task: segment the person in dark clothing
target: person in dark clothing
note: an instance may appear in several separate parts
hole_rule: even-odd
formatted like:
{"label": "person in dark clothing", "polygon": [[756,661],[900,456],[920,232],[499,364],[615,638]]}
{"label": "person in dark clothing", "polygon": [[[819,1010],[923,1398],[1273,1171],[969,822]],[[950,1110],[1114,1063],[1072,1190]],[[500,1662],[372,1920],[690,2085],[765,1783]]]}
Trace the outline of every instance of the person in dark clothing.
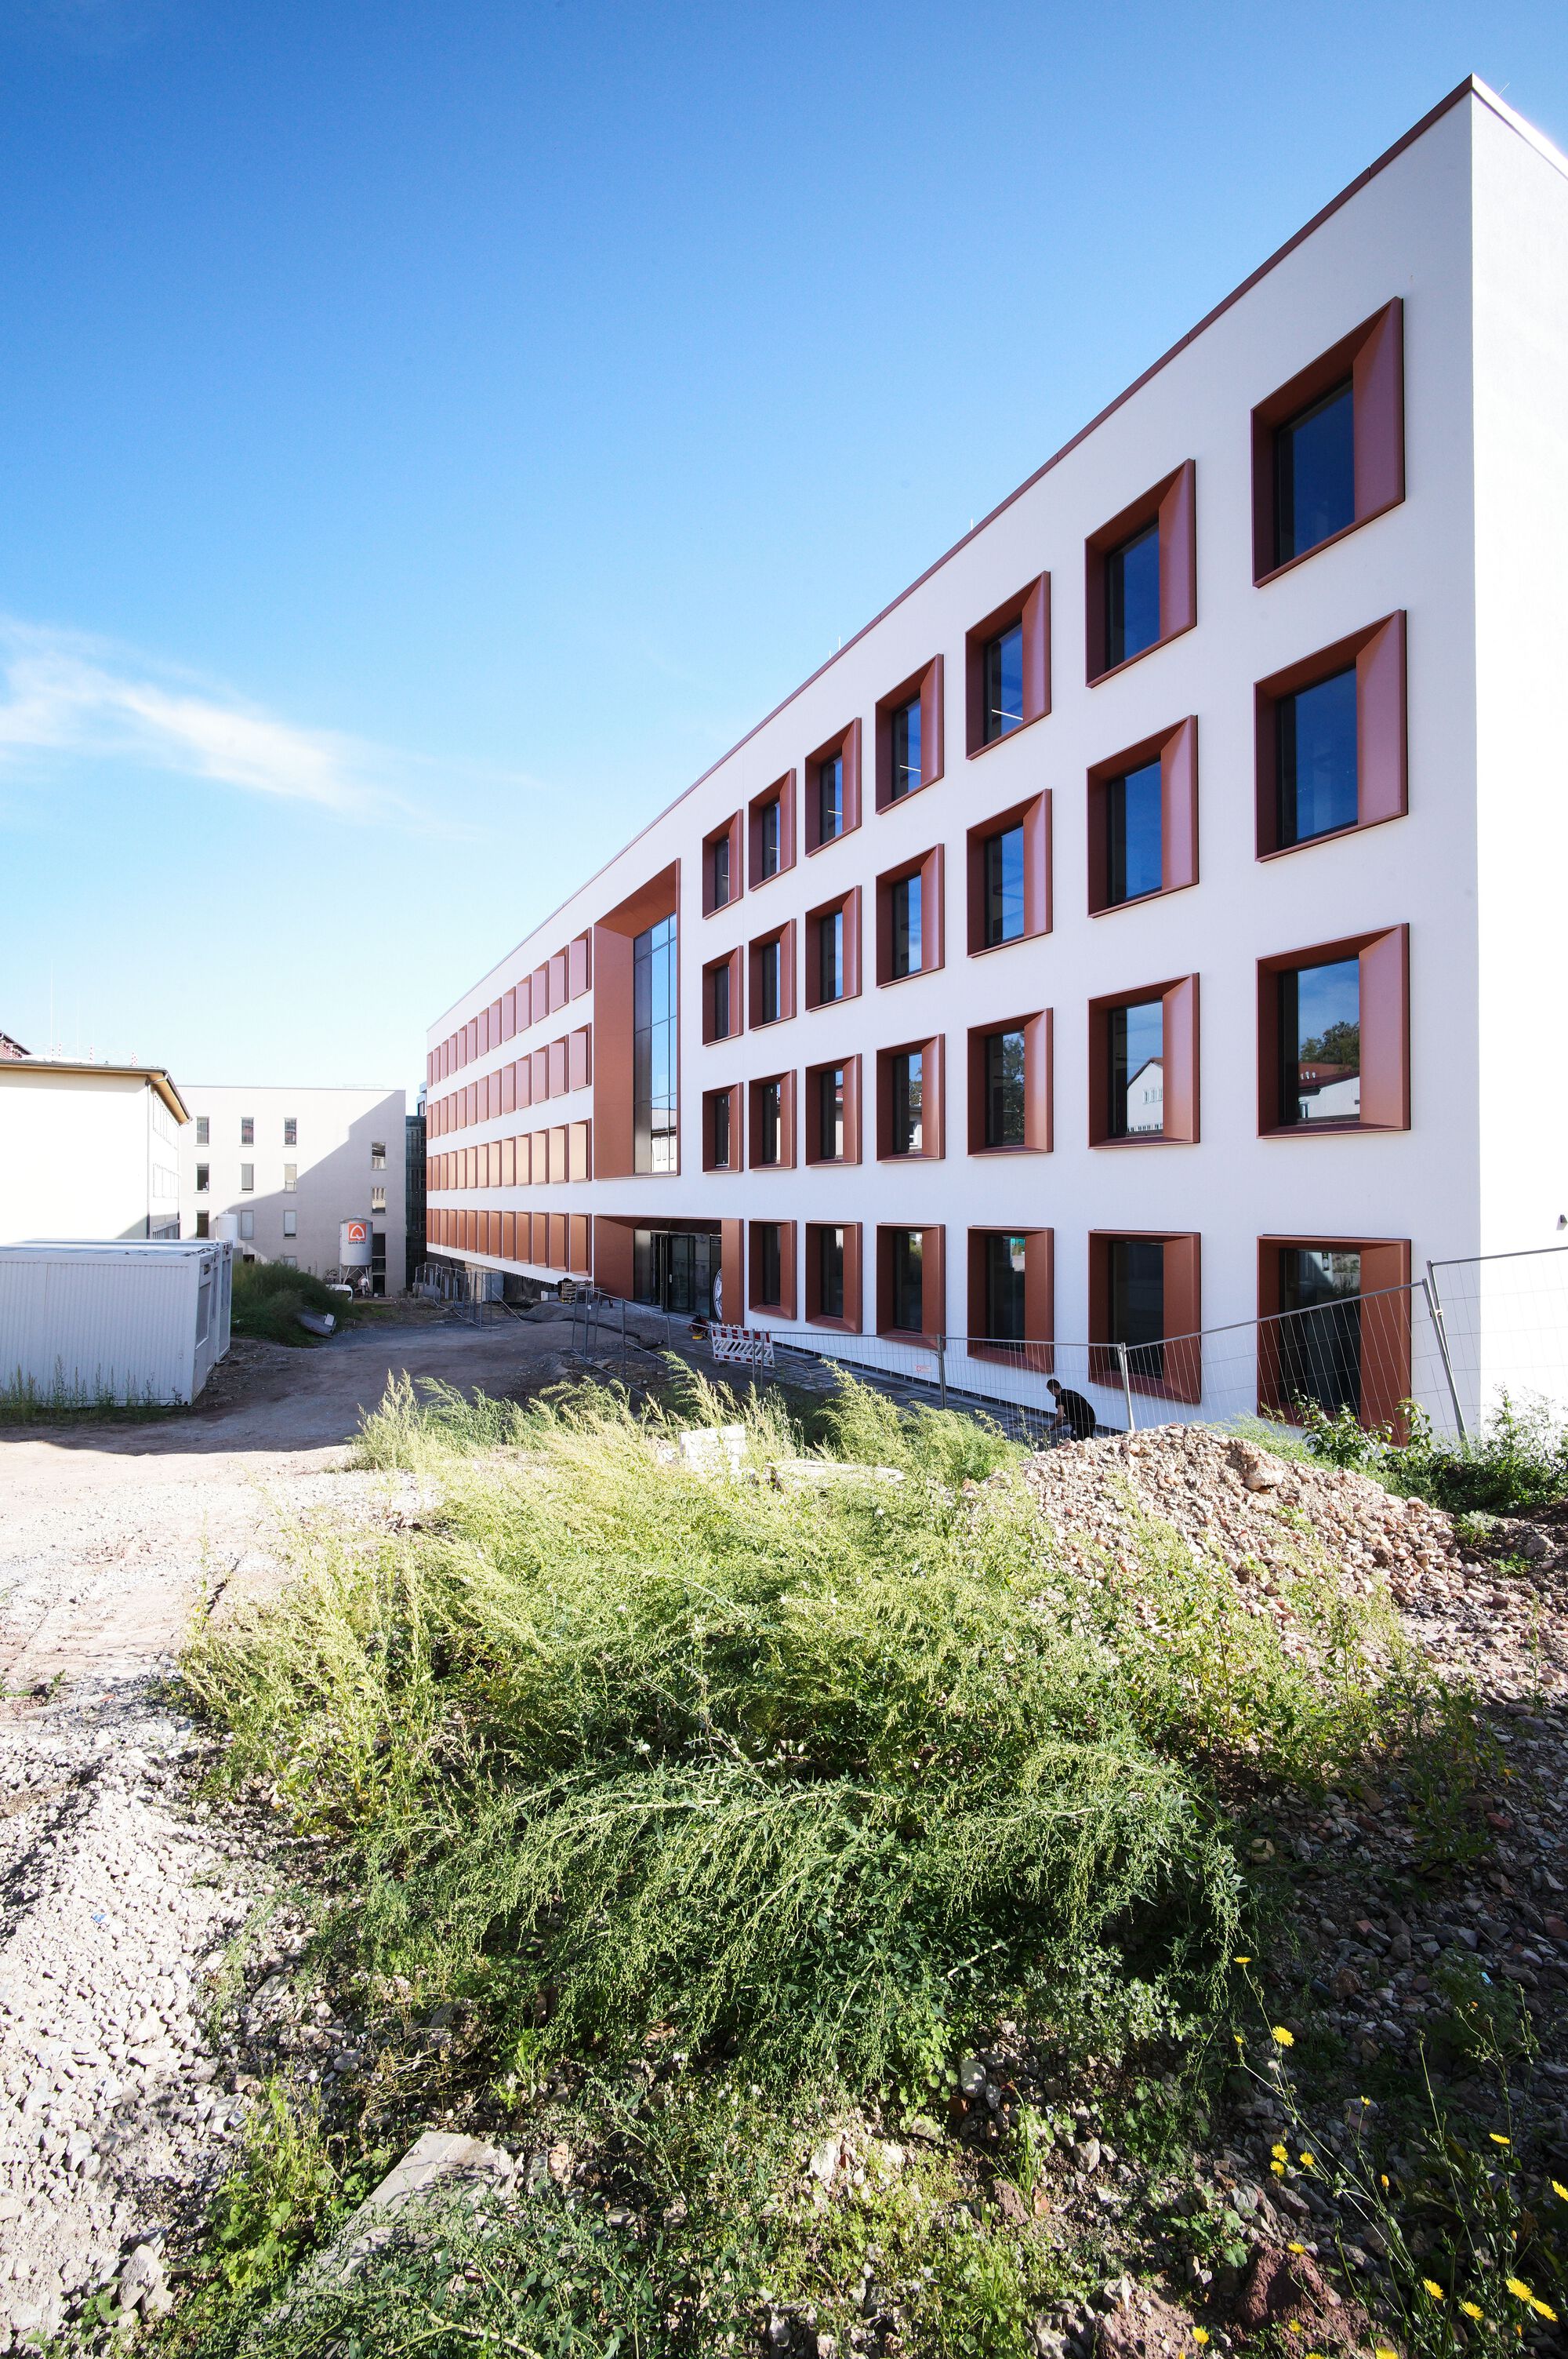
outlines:
{"label": "person in dark clothing", "polygon": [[1093,1438],[1097,1421],[1095,1408],[1080,1393],[1064,1387],[1058,1380],[1052,1378],[1047,1386],[1056,1404],[1055,1414],[1050,1430],[1055,1438],[1076,1440]]}

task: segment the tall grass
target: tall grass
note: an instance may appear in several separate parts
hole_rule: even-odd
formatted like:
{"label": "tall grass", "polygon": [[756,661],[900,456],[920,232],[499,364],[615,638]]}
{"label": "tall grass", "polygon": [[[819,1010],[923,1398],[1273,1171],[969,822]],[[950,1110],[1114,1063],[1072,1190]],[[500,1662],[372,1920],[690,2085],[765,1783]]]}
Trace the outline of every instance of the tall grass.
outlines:
{"label": "tall grass", "polygon": [[1271,1447],[1368,1474],[1400,1495],[1420,1496],[1450,1512],[1525,1516],[1568,1497],[1568,1429],[1542,1397],[1514,1398],[1504,1389],[1475,1434],[1463,1442],[1451,1442],[1435,1433],[1429,1415],[1414,1401],[1401,1406],[1405,1440],[1397,1440],[1389,1428],[1367,1430],[1348,1408],[1331,1415],[1314,1403],[1303,1408],[1303,1438],[1294,1445],[1283,1442],[1263,1420],[1252,1429]]}
{"label": "tall grass", "polygon": [[232,1276],[232,1331],[235,1333],[303,1347],[315,1340],[298,1326],[297,1314],[302,1310],[326,1313],[341,1321],[351,1304],[314,1276],[276,1260],[236,1260]]}
{"label": "tall grass", "polygon": [[[903,1478],[774,1487],[767,1466],[804,1445],[766,1396],[744,1404],[748,1462],[738,1479],[711,1479],[670,1461],[668,1419],[590,1386],[526,1408],[392,1394],[365,1434],[372,1462],[440,1463],[444,1504],[432,1527],[366,1551],[324,1549],[287,1593],[199,1638],[184,1667],[191,1695],[232,1732],[228,1777],[264,1779],[299,1827],[333,1834],[356,1897],[338,1929],[374,1988],[403,1976],[420,1996],[460,1999],[481,2017],[500,2065],[529,2076],[551,2053],[628,2051],[657,2026],[687,2049],[718,2042],[774,2082],[829,2074],[866,2086],[919,2080],[973,2021],[1065,2002],[1130,2021],[1176,1976],[1217,1972],[1236,1932],[1241,1890],[1210,1769],[1325,1777],[1365,1750],[1397,1666],[1386,1629],[1303,1581],[1292,1647],[1242,1608],[1229,1578],[1152,1526],[1130,1558],[1087,1581],[1056,1562],[1010,1444],[846,1386],[836,1430],[860,1460]],[[674,1414],[725,1419],[739,1406],[723,1393],[690,1389]],[[1001,1461],[995,1481],[967,1492],[962,1470]]]}

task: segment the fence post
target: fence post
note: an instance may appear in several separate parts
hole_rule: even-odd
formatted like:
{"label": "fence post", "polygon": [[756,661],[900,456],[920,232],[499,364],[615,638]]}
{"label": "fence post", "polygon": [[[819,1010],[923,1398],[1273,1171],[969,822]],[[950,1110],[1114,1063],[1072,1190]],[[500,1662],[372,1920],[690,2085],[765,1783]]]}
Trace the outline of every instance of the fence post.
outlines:
{"label": "fence post", "polygon": [[624,1386],[627,1380],[627,1341],[626,1301],[623,1296],[621,1300],[620,1364],[621,1378]]}
{"label": "fence post", "polygon": [[1437,1340],[1460,1440],[1467,1446],[1468,1436],[1452,1364],[1443,1309],[1435,1278],[1434,1265],[1429,1258],[1426,1265],[1427,1277],[1422,1281],[1429,1312]]}
{"label": "fence post", "polygon": [[1130,1384],[1127,1346],[1119,1343],[1115,1347],[1120,1371],[1128,1428],[1130,1433],[1136,1430],[1136,1424]]}
{"label": "fence post", "polygon": [[939,1408],[946,1411],[946,1335],[939,1332],[935,1339],[938,1375]]}

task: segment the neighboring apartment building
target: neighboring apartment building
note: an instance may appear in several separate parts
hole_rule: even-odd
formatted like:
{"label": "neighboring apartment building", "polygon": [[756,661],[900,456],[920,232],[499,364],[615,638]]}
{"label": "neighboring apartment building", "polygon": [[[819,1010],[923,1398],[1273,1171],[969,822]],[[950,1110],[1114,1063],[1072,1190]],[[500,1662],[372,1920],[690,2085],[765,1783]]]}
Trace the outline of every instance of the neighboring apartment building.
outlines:
{"label": "neighboring apartment building", "polygon": [[215,1212],[237,1217],[239,1251],[244,1257],[279,1260],[321,1276],[339,1267],[341,1222],[368,1219],[373,1236],[373,1290],[400,1292],[405,1287],[405,1092],[372,1087],[267,1087],[195,1084],[184,1093],[193,1119],[181,1139],[179,1209],[184,1236],[205,1237]]}
{"label": "neighboring apartment building", "polygon": [[[1198,1402],[1202,1362],[1164,1343],[1222,1323],[1399,1284],[1429,1257],[1555,1244],[1568,1153],[1563,1111],[1535,1082],[1561,982],[1562,880],[1568,869],[1558,700],[1568,513],[1568,164],[1492,94],[1468,82],[1402,139],[429,1027],[427,1225],[432,1252],[538,1278],[589,1272],[612,1292],[703,1311],[720,1272],[726,1319],[844,1332],[1138,1348],[1151,1393]],[[1361,1414],[1386,1415],[1410,1378],[1396,1348],[1344,1378]]]}
{"label": "neighboring apartment building", "polygon": [[89,1242],[179,1237],[179,1135],[189,1120],[181,1094],[165,1070],[49,1060],[0,1054],[0,1241]]}

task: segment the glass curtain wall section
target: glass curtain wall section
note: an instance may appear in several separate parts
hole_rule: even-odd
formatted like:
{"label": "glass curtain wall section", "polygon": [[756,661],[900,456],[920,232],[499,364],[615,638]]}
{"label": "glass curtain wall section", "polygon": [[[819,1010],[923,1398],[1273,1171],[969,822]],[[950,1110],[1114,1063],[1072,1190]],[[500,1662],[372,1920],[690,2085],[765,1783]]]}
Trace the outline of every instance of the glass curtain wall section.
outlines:
{"label": "glass curtain wall section", "polygon": [[891,719],[892,771],[889,799],[895,801],[918,789],[922,782],[922,710],[918,696],[894,711]]}
{"label": "glass curtain wall section", "polygon": [[1284,564],[1349,526],[1355,519],[1354,449],[1354,406],[1352,382],[1347,379],[1276,430],[1274,442],[1276,542],[1275,564]]}
{"label": "glass curtain wall section", "polygon": [[1279,798],[1278,832],[1281,848],[1356,824],[1358,804],[1357,673],[1354,665],[1326,679],[1280,699],[1276,711]]}
{"label": "glass curtain wall section", "polygon": [[1164,1375],[1164,1252],[1161,1241],[1137,1238],[1115,1238],[1108,1241],[1108,1275],[1109,1343],[1129,1346],[1133,1375],[1159,1381]]}
{"label": "glass curtain wall section", "polygon": [[987,839],[984,843],[984,940],[987,948],[1022,938],[1025,921],[1024,863],[1024,829],[1019,824]]}
{"label": "glass curtain wall section", "polygon": [[1108,1079],[1108,1133],[1112,1138],[1158,1135],[1163,1127],[1162,1089],[1163,1005],[1159,999],[1110,1010],[1108,1026],[1110,1069]]}
{"label": "glass curtain wall section", "polygon": [[845,1068],[839,1066],[824,1068],[816,1078],[818,1091],[818,1145],[820,1160],[843,1160],[845,1151]]}
{"label": "glass curtain wall section", "polygon": [[1142,530],[1108,556],[1105,568],[1107,669],[1113,668],[1155,644],[1160,637],[1159,530],[1157,523]]}
{"label": "glass curtain wall section", "polygon": [[838,838],[844,832],[843,781],[843,763],[841,754],[822,760],[817,770],[817,835],[820,842],[826,843]]}
{"label": "glass curtain wall section", "polygon": [[986,1339],[1006,1342],[1022,1342],[1025,1335],[1025,1239],[1022,1235],[996,1233],[987,1236],[985,1253]]}
{"label": "glass curtain wall section", "polygon": [[818,936],[819,963],[818,991],[821,1002],[829,1003],[843,999],[845,987],[844,961],[844,938],[845,919],[842,908],[828,913],[820,920]]}
{"label": "glass curtain wall section", "polygon": [[819,1266],[817,1315],[826,1319],[842,1319],[844,1315],[845,1284],[845,1236],[842,1227],[825,1226],[818,1232],[818,1253]]}
{"label": "glass curtain wall section", "polygon": [[985,1145],[989,1147],[1022,1147],[1025,1143],[1025,1060],[1023,1030],[1018,1029],[989,1035],[984,1041],[985,1067]]}
{"label": "glass curtain wall section", "polygon": [[1363,1288],[1359,1251],[1284,1247],[1280,1254],[1280,1303],[1283,1315],[1276,1326],[1281,1401],[1292,1411],[1312,1403],[1333,1416],[1345,1408],[1358,1415],[1361,1398],[1361,1333],[1359,1296]]}
{"label": "glass curtain wall section", "polygon": [[1282,1124],[1357,1122],[1360,1114],[1359,961],[1354,958],[1285,972],[1279,977],[1281,1074],[1279,1114]]}
{"label": "glass curtain wall section", "polygon": [[891,891],[892,938],[890,964],[892,975],[897,979],[919,973],[923,962],[923,884],[919,873],[895,881]]}
{"label": "glass curtain wall section", "polygon": [[924,1332],[924,1234],[918,1230],[895,1230],[891,1236],[892,1315],[894,1327],[909,1332],[919,1333]]}
{"label": "glass curtain wall section", "polygon": [[913,1050],[896,1054],[892,1060],[891,1081],[892,1121],[891,1152],[895,1156],[920,1155],[924,1150],[924,1050]]}
{"label": "glass curtain wall section", "polygon": [[1121,904],[1161,890],[1162,878],[1162,765],[1158,759],[1106,783],[1105,795],[1107,893],[1110,904]]}
{"label": "glass curtain wall section", "polygon": [[984,741],[991,744],[1022,725],[1022,677],[1023,668],[1022,626],[1018,623],[985,645],[983,657]]}
{"label": "glass curtain wall section", "polygon": [[676,1169],[677,1104],[677,929],[673,914],[636,938],[633,948],[633,1166],[635,1172],[669,1172]]}

